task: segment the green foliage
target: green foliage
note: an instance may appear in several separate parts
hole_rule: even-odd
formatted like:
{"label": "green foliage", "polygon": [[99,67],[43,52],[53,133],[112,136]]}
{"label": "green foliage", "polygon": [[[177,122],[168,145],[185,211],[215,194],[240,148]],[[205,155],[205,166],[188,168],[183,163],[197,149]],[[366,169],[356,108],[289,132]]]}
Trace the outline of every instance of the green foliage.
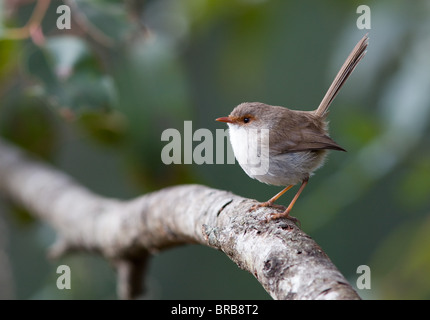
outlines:
{"label": "green foliage", "polygon": [[41,95],[47,102],[52,104],[56,108],[67,108],[73,111],[109,108],[113,102],[114,96],[114,89],[111,84],[110,78],[106,74],[102,73],[95,57],[91,57],[90,53],[85,42],[78,38],[70,36],[63,37],[53,37],[48,39],[46,43],[46,47],[41,48],[36,46],[31,46],[26,52],[24,67],[30,76],[36,78],[38,84],[42,89]]}
{"label": "green foliage", "polygon": [[396,198],[398,203],[408,210],[409,208],[416,209],[426,208],[429,199],[428,198],[430,194],[430,150],[425,150],[424,152],[411,159],[411,161],[407,164],[410,169],[405,173],[398,189]]}
{"label": "green foliage", "polygon": [[[52,115],[39,99],[34,99],[25,95],[15,97],[16,100],[3,104],[2,115],[0,121],[0,131],[2,135],[17,144],[47,160],[51,159],[57,146],[56,125]],[[16,88],[15,91],[24,90],[20,88]]]}
{"label": "green foliage", "polygon": [[92,112],[88,111],[83,114],[79,119],[80,126],[94,139],[100,143],[107,145],[113,145],[117,146],[124,142],[125,136],[126,126],[126,122],[122,114],[113,112],[104,112],[96,111]]}
{"label": "green foliage", "polygon": [[374,268],[378,281],[376,285],[386,299],[430,299],[430,278],[427,273],[430,268],[430,218],[419,222],[409,222],[394,230],[383,242],[375,253],[371,264]]}

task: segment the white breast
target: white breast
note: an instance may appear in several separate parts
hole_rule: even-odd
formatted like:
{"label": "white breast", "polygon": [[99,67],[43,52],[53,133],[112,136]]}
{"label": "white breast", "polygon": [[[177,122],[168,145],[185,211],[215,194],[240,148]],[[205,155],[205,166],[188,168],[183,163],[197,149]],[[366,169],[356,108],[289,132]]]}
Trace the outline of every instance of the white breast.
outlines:
{"label": "white breast", "polygon": [[314,170],[321,166],[326,155],[325,151],[316,152],[306,151],[270,155],[269,150],[269,129],[255,130],[250,130],[238,125],[229,124],[229,132],[230,140],[235,157],[238,162],[247,175],[264,183],[281,186],[294,185],[302,181],[310,176]]}
{"label": "white breast", "polygon": [[230,140],[236,159],[242,168],[250,177],[255,178],[258,176],[268,174],[269,168],[269,129],[253,130],[243,128],[245,127],[229,124],[229,132]]}

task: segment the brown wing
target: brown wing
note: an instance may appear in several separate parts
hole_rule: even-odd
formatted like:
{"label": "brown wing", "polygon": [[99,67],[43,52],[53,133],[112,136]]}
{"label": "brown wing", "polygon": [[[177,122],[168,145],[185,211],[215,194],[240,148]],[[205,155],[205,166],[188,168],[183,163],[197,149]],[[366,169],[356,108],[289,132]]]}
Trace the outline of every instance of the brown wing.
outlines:
{"label": "brown wing", "polygon": [[285,152],[294,152],[301,151],[316,150],[329,149],[333,150],[346,151],[345,149],[340,146],[333,140],[329,137],[329,136],[326,135],[322,136],[316,136],[312,138],[311,139],[310,137],[308,141],[302,141],[298,143],[294,146],[284,151]]}
{"label": "brown wing", "polygon": [[327,126],[323,119],[315,116],[309,112],[304,111],[288,110],[288,120],[280,121],[272,128],[270,136],[270,144],[272,152],[276,154],[291,152],[328,149],[343,151],[347,151],[340,146],[332,139],[328,135],[326,129]]}

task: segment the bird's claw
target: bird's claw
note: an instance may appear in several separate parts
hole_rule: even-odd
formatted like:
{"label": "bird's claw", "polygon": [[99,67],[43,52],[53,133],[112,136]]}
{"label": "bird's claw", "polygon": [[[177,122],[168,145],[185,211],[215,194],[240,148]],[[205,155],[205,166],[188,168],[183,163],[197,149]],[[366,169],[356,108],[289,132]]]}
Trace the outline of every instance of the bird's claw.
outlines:
{"label": "bird's claw", "polygon": [[285,206],[274,204],[270,202],[262,202],[264,203],[259,203],[252,206],[248,211],[249,212],[251,212],[261,207],[269,207],[282,210],[285,210],[286,208]]}
{"label": "bird's claw", "polygon": [[281,213],[273,213],[269,214],[267,218],[266,217],[266,222],[271,222],[269,221],[276,220],[281,218],[285,218],[290,220],[294,223],[299,227],[301,227],[301,224],[300,220],[295,217],[291,216],[290,216],[288,211],[285,211]]}

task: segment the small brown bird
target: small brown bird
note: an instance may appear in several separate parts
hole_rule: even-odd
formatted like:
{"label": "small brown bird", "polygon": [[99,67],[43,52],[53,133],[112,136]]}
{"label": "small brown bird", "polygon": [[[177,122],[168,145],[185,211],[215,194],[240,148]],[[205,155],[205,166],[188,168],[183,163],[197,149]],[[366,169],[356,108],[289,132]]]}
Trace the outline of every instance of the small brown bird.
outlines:
{"label": "small brown bird", "polygon": [[313,172],[322,166],[328,150],[346,151],[329,137],[326,118],[329,106],[336,96],[340,89],[359,62],[365,55],[368,44],[368,38],[366,34],[357,44],[344,63],[317,109],[313,111],[300,111],[278,106],[273,106],[258,102],[246,102],[237,106],[228,117],[222,117],[215,120],[228,123],[231,144],[236,158],[243,169],[250,177],[271,185],[286,186],[283,190],[267,201],[253,206],[251,210],[261,207],[272,207],[285,209],[282,207],[273,203],[288,190],[301,181],[301,186],[289,205],[283,213],[272,213],[267,220],[285,217],[297,222],[296,218],[290,216],[290,212]]}

